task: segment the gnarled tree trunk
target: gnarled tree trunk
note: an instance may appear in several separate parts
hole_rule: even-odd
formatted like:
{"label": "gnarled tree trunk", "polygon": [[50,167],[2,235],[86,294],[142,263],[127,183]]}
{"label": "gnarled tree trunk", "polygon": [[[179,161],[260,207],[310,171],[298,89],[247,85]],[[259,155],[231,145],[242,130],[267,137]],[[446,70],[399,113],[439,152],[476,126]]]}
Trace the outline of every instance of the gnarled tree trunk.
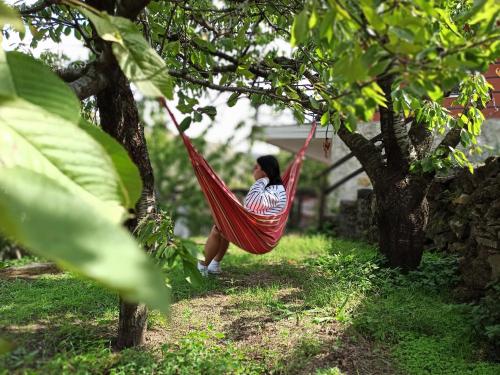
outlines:
{"label": "gnarled tree trunk", "polygon": [[[106,72],[111,84],[97,95],[97,103],[99,110],[101,126],[105,131],[116,139],[123,145],[138,168],[140,173],[143,185],[142,197],[136,206],[135,218],[125,223],[132,232],[140,219],[156,210],[156,199],[154,189],[154,179],[153,172],[150,162],[143,128],[140,122],[138,112],[129,83],[112,57],[113,63],[109,65]],[[143,344],[146,330],[147,310],[146,306],[142,304],[133,304],[120,300],[120,306],[118,336],[116,345],[119,349]]]}
{"label": "gnarled tree trunk", "polygon": [[399,267],[405,271],[417,268],[422,258],[424,243],[424,232],[427,224],[429,211],[426,197],[433,175],[415,175],[410,172],[411,163],[418,158],[424,157],[432,145],[432,135],[423,124],[412,122],[411,129],[407,128],[407,122],[400,113],[394,111],[391,93],[394,79],[390,76],[386,76],[378,82],[385,94],[387,107],[380,106],[380,124],[383,141],[383,148],[378,148],[360,134],[348,132],[343,126],[339,130],[338,135],[350,149],[360,162],[368,175],[373,185],[377,203],[377,210],[376,214],[378,223],[380,251],[385,255],[390,266]]}
{"label": "gnarled tree trunk", "polygon": [[405,271],[414,269],[419,266],[423,252],[426,225],[428,221],[429,209],[426,195],[427,187],[414,182],[408,177],[397,181],[389,181],[379,184],[375,190],[377,205],[377,218],[379,234],[379,246],[381,251],[386,257],[391,267],[398,267]]}

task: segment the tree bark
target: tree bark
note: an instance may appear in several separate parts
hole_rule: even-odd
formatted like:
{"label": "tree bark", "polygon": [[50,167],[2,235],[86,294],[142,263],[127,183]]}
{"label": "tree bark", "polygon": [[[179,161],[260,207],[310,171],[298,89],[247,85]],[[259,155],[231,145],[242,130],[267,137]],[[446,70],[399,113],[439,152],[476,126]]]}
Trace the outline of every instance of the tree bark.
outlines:
{"label": "tree bark", "polygon": [[142,345],[144,344],[145,334],[147,330],[147,320],[148,312],[147,307],[143,304],[128,303],[120,298],[118,336],[116,346],[118,349],[122,349]]}
{"label": "tree bark", "polygon": [[[156,211],[156,198],[154,190],[154,179],[153,172],[150,162],[143,128],[140,122],[138,112],[129,83],[114,60],[107,68],[106,75],[111,83],[97,95],[97,102],[102,128],[124,146],[133,161],[139,169],[143,185],[142,196],[136,206],[134,219],[129,220],[126,224],[130,230],[134,230],[139,220],[149,214]],[[133,304],[120,300],[120,307],[118,336],[116,346],[120,349],[143,344],[146,330],[147,310],[146,306],[142,304]]]}
{"label": "tree bark", "polygon": [[429,184],[424,178],[412,179],[409,175],[402,179],[381,182],[375,189],[377,205],[377,222],[379,233],[379,243],[380,251],[386,256],[389,266],[401,268],[405,272],[417,268],[420,264],[423,252],[426,225],[428,221],[429,209],[428,202],[426,197]]}

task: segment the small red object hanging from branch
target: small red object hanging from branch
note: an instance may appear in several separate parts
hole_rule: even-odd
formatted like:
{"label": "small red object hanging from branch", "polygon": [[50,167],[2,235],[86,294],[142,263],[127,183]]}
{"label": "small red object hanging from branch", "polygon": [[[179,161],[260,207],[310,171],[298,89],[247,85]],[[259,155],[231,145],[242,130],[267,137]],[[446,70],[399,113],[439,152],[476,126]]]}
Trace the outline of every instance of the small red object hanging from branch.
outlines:
{"label": "small red object hanging from branch", "polygon": [[332,143],[330,138],[328,138],[328,134],[329,124],[327,126],[325,137],[323,144],[323,149],[325,158],[330,159],[331,153],[331,149]]}

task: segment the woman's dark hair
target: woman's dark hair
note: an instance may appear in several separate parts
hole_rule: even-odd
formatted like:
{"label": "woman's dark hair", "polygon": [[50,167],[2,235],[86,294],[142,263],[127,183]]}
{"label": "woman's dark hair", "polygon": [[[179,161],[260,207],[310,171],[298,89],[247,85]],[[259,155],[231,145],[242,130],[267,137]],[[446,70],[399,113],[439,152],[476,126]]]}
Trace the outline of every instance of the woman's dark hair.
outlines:
{"label": "woman's dark hair", "polygon": [[258,158],[257,162],[261,168],[267,175],[270,181],[267,186],[276,185],[283,185],[281,178],[279,165],[278,161],[274,156],[270,155],[266,155]]}

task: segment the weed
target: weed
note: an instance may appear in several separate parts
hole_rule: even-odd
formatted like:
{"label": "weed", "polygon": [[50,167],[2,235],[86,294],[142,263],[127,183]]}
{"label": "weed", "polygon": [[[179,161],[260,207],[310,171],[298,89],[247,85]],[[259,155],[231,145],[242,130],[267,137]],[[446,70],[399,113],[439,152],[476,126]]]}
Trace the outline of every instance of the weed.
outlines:
{"label": "weed", "polygon": [[500,283],[498,282],[492,285],[491,285],[485,296],[480,300],[478,304],[474,305],[472,309],[472,316],[474,327],[480,334],[485,339],[489,342],[490,352],[490,356],[493,360],[500,361]]}
{"label": "weed", "polygon": [[343,375],[343,373],[336,367],[332,368],[330,368],[320,369],[316,371],[315,375]]}

